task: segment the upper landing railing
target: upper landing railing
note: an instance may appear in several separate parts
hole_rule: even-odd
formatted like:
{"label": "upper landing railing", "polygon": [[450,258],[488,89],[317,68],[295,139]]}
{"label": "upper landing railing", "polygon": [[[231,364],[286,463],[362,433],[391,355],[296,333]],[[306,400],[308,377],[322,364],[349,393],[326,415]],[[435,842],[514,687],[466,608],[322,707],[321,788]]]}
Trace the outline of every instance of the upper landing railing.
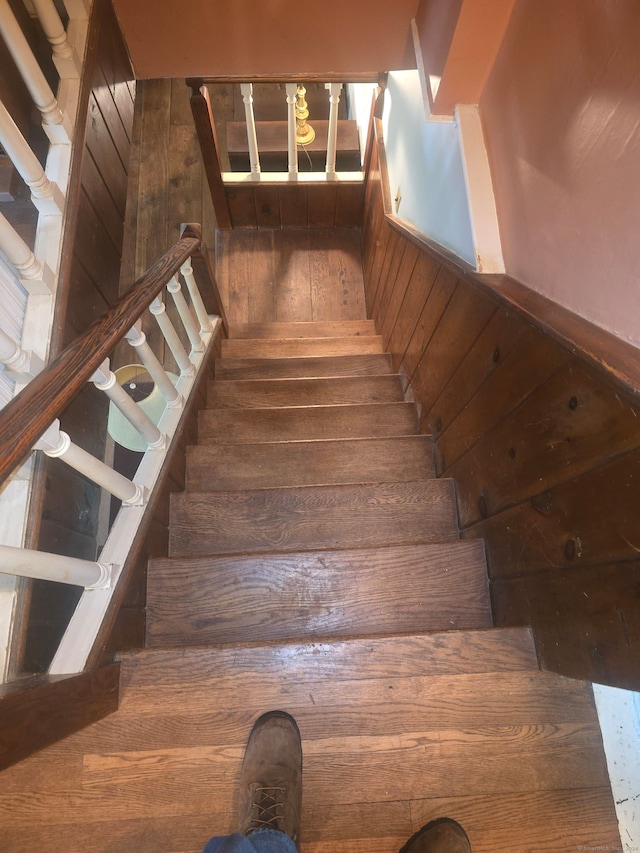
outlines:
{"label": "upper landing railing", "polygon": [[[54,581],[81,586],[85,589],[52,663],[50,674],[81,672],[87,664],[151,494],[180,421],[186,401],[197,380],[199,369],[204,365],[219,317],[208,315],[200,291],[203,287],[219,301],[207,253],[201,247],[200,226],[187,225],[180,240],[112,307],[23,388],[21,392],[0,412],[0,487],[34,449],[60,459],[121,501],[121,508],[96,562],[0,544],[0,573]],[[104,393],[144,440],[147,450],[132,481],[73,443],[67,434],[60,429],[59,417],[88,380]],[[165,408],[157,424],[153,422],[137,403],[128,396],[111,371],[109,357],[117,343],[123,339],[130,343],[164,399]],[[181,372],[173,382],[148,344],[141,328],[141,314],[148,308],[156,320]],[[191,348],[188,353],[165,309],[161,294],[166,285],[175,306]],[[178,275],[182,275],[188,292],[185,297]]]}
{"label": "upper landing railing", "polygon": [[[377,84],[379,75],[375,72],[333,79],[330,75],[321,81],[311,75],[260,77],[251,80],[242,78],[199,78],[186,80],[191,92],[191,106],[219,228],[232,227],[228,211],[228,192],[241,185],[287,185],[297,184],[314,185],[363,183],[364,175],[356,121],[340,122],[338,117],[340,101],[346,84],[355,83]],[[227,171],[220,155],[221,150],[208,85],[220,84],[239,85],[244,107],[245,125],[234,126],[243,140],[243,157],[248,161],[248,169],[236,168]],[[277,83],[284,86],[281,111],[268,122],[257,122],[254,113],[254,87],[256,83]],[[322,83],[327,92],[328,120],[309,118],[305,88],[311,83]],[[357,162],[339,166],[347,148]],[[347,146],[341,146],[341,131],[351,140]],[[313,163],[311,170],[299,167],[301,163]],[[368,124],[368,114],[362,123],[365,128]],[[272,166],[274,161],[282,161],[283,165]],[[314,124],[317,128],[317,138],[314,138]],[[324,162],[320,164],[319,157],[324,155]],[[227,143],[231,139],[227,131]]]}

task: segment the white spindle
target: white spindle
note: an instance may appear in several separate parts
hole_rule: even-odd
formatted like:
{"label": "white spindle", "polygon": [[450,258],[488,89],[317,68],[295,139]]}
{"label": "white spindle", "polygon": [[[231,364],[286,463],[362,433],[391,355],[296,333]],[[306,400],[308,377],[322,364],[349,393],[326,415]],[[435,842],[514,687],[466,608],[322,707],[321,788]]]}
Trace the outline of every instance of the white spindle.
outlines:
{"label": "white spindle", "polygon": [[200,325],[200,329],[202,333],[211,331],[211,321],[207,312],[195,279],[190,257],[182,266],[181,271],[183,276]]}
{"label": "white spindle", "polygon": [[297,83],[286,83],[286,99],[288,107],[288,171],[290,175],[296,175],[298,172],[298,163],[296,137],[296,116],[295,109],[296,103]]}
{"label": "white spindle", "polygon": [[254,175],[259,175],[260,169],[258,146],[255,121],[253,107],[253,89],[251,83],[241,83],[241,90],[245,111],[251,171]]}
{"label": "white spindle", "polygon": [[0,573],[52,581],[80,586],[89,589],[109,589],[111,584],[112,565],[59,555],[4,545],[0,545]]}
{"label": "white spindle", "polygon": [[53,0],[32,0],[34,7],[43,30],[52,48],[52,58],[61,79],[71,79],[80,77],[80,64],[77,56],[69,43],[64,26],[55,6]]}
{"label": "white spindle", "polygon": [[40,372],[44,366],[43,360],[31,351],[26,351],[15,341],[0,328],[0,360],[5,366],[5,374],[11,379],[17,382],[27,382]]}
{"label": "white spindle", "polygon": [[124,416],[143,437],[151,450],[165,449],[167,445],[166,437],[151,420],[146,413],[126,392],[118,382],[116,376],[110,369],[110,362],[107,358],[90,379],[97,389],[103,391]]}
{"label": "white spindle", "polygon": [[171,320],[166,312],[166,308],[160,297],[156,297],[151,304],[149,308],[151,314],[155,316],[159,327],[173,355],[182,375],[193,375],[195,369],[187,353]]}
{"label": "white spindle", "polygon": [[60,423],[57,419],[46,431],[35,445],[35,449],[43,450],[50,457],[62,459],[65,463],[121,500],[124,506],[142,506],[146,501],[146,494],[143,487],[133,482],[72,442],[68,434],[60,429]]}
{"label": "white spindle", "polygon": [[44,214],[61,213],[64,203],[62,194],[58,186],[48,179],[41,165],[4,105],[0,101],[0,143],[10,158],[25,182],[30,188],[34,205]]}
{"label": "white spindle", "polygon": [[335,176],[336,172],[337,140],[338,118],[338,108],[342,86],[342,83],[329,83],[324,85],[329,92],[330,109],[329,116],[326,170],[327,176]]}
{"label": "white spindle", "polygon": [[125,336],[129,343],[137,350],[141,360],[167,402],[167,408],[182,408],[183,399],[172,383],[164,369],[146,341],[146,336],[141,330],[141,321],[139,320]]}
{"label": "white spindle", "polygon": [[68,122],[61,110],[55,97],[11,9],[7,0],[0,0],[0,32],[30,94],[36,106],[42,114],[43,126],[52,143],[71,143],[71,130]]}
{"label": "white spindle", "polygon": [[183,295],[180,281],[175,275],[167,285],[167,290],[171,295],[188,337],[193,351],[200,352],[204,352],[204,345],[201,339],[198,327]]}
{"label": "white spindle", "polygon": [[5,217],[0,212],[0,249],[8,260],[16,269],[21,282],[29,294],[51,294],[54,289],[54,275],[50,268],[39,261],[29,247],[15,230]]}

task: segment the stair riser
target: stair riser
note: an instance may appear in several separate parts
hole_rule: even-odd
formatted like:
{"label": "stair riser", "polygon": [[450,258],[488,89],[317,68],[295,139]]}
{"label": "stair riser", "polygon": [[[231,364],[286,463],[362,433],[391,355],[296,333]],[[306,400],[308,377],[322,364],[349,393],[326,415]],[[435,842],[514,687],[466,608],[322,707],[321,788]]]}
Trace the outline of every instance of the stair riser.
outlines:
{"label": "stair riser", "polygon": [[298,553],[294,555],[151,561],[148,576],[153,579],[147,610],[147,635],[149,645],[182,645],[236,642],[264,642],[374,634],[390,634],[492,627],[483,545],[478,540],[440,545],[350,551]]}
{"label": "stair riser", "polygon": [[458,534],[452,481],[440,479],[417,483],[383,484],[372,486],[339,486],[242,492],[175,494],[171,495],[170,556],[194,556],[233,553],[283,552],[316,549],[334,549],[435,542],[457,539]]}
{"label": "stair riser", "polygon": [[232,324],[229,330],[229,339],[281,339],[294,338],[298,339],[326,337],[338,338],[349,336],[376,336],[375,323],[371,320],[343,320],[345,321],[287,322],[259,323]]}
{"label": "stair riser", "polygon": [[412,436],[404,438],[314,441],[210,447],[189,447],[187,458],[187,490],[199,492],[353,483],[403,482],[433,477],[434,473],[431,440],[424,436]]}
{"label": "stair riser", "polygon": [[236,409],[204,410],[199,413],[198,437],[201,444],[237,444],[261,441],[291,441],[337,439],[347,436],[353,438],[412,435],[417,433],[418,426],[415,406],[408,403],[392,403],[388,404],[368,404],[336,406],[317,406],[280,409],[265,408],[259,409]]}
{"label": "stair riser", "polygon": [[288,339],[273,340],[267,339],[250,340],[236,339],[223,340],[221,350],[222,357],[249,358],[271,358],[315,356],[334,356],[383,353],[384,349],[379,336],[355,336],[342,338]]}
{"label": "stair riser", "polygon": [[397,375],[317,379],[216,381],[208,383],[207,405],[211,410],[221,407],[234,408],[283,407],[300,406],[403,402],[402,379]]}
{"label": "stair riser", "polygon": [[216,359],[215,374],[216,379],[256,379],[299,378],[372,375],[389,374],[393,372],[390,354],[371,354],[353,356],[255,359],[232,358]]}

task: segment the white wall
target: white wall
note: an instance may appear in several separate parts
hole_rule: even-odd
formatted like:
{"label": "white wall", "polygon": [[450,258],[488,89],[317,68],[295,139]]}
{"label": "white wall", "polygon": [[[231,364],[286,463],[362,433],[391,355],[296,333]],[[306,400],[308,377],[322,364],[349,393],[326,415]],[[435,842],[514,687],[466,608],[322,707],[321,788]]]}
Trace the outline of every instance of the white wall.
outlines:
{"label": "white wall", "polygon": [[383,128],[389,175],[391,198],[394,199],[399,188],[402,195],[397,214],[426,236],[446,247],[474,266],[476,262],[458,130],[454,121],[426,121],[418,71],[401,71],[389,73],[383,116]]}

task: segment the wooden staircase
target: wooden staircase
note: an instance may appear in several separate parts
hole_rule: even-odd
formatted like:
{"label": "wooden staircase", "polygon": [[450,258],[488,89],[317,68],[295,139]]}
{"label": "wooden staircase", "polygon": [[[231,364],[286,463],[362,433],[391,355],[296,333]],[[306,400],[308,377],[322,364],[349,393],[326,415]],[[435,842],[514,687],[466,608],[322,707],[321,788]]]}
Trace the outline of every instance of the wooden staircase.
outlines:
{"label": "wooden staircase", "polygon": [[199,444],[188,449],[186,490],[171,501],[169,558],[152,560],[148,574],[148,650],[124,657],[124,715],[158,715],[174,723],[170,739],[165,727],[155,732],[156,745],[170,750],[171,790],[189,789],[189,815],[182,817],[166,849],[196,850],[208,833],[234,829],[235,783],[250,723],[264,710],[280,706],[294,714],[300,725],[305,753],[303,851],[392,852],[425,821],[445,813],[465,823],[475,851],[574,851],[577,844],[617,844],[605,766],[597,742],[597,723],[588,686],[540,672],[527,629],[492,629],[483,543],[459,540],[453,482],[434,478],[430,439],[417,433],[417,416],[371,325],[364,320],[335,323],[282,323],[235,325],[223,348],[199,423]]}
{"label": "wooden staircase", "polygon": [[209,409],[200,413],[199,445],[189,449],[186,492],[174,495],[170,523],[170,556],[148,566],[148,647],[122,655],[120,709],[114,714],[2,773],[0,848],[8,853],[21,853],[45,844],[52,853],[131,851],[142,853],[200,853],[208,837],[236,829],[237,783],[246,737],[255,719],[267,709],[283,708],[299,721],[304,751],[302,853],[396,853],[414,830],[442,814],[459,820],[468,831],[474,853],[575,853],[575,849],[619,849],[620,842],[590,685],[539,671],[530,633],[525,628],[492,629],[482,542],[458,539],[453,482],[434,479],[429,439],[417,434],[416,416],[369,323],[355,322],[234,326],[210,388]]}

